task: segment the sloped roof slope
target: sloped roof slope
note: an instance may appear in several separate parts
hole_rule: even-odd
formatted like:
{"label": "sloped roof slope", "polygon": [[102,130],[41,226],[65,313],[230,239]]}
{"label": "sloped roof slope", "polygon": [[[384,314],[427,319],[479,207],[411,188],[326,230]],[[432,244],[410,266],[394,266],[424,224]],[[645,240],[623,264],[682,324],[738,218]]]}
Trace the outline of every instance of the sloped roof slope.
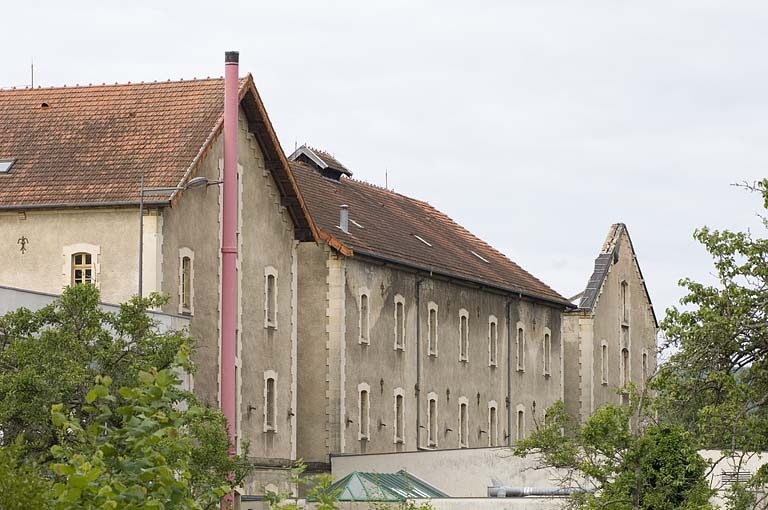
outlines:
{"label": "sloped roof slope", "polygon": [[426,482],[404,470],[393,473],[353,472],[340,479],[328,488],[329,492],[338,493],[338,501],[365,501],[398,502],[415,499],[448,498],[448,495]]}
{"label": "sloped roof slope", "polygon": [[[318,228],[320,237],[345,255],[359,254],[462,280],[567,306],[573,306],[564,297],[445,215],[427,203],[363,182],[343,177],[338,180],[323,177],[312,165],[299,161],[292,161],[291,166],[312,217]],[[343,232],[339,227],[339,211],[342,204],[349,206],[349,232]]]}
{"label": "sloped roof slope", "polygon": [[[223,116],[224,80],[219,78],[183,81],[27,89],[0,89],[0,159],[15,159],[10,172],[0,174],[0,209],[77,207],[138,204],[140,175],[145,174],[145,187],[179,187],[194,175],[197,166],[222,130]],[[303,210],[303,202],[250,74],[240,82],[241,105],[247,116],[250,130],[257,138],[264,154],[266,166],[273,174],[298,229],[297,236],[305,240],[311,239],[313,226]],[[179,192],[169,192],[164,201],[174,200]],[[156,195],[150,201],[161,202]]]}
{"label": "sloped roof slope", "polygon": [[650,307],[654,322],[658,328],[658,323],[646,284],[641,271],[629,233],[625,224],[621,223],[612,224],[598,256],[595,260],[594,269],[585,289],[582,293],[578,308],[590,311],[594,309],[612,263],[618,256],[621,245],[621,235],[625,232],[629,243],[629,249],[636,268],[643,285],[643,289]]}

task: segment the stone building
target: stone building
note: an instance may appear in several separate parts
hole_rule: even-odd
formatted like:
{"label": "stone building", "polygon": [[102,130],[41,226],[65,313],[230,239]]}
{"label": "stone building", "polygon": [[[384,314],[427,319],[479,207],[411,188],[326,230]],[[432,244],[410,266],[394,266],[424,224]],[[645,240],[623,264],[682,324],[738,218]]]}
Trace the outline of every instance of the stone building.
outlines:
{"label": "stone building", "polygon": [[[571,413],[583,419],[601,403],[621,400],[614,391],[624,380],[640,381],[655,368],[655,318],[625,226],[613,226],[579,308],[429,204],[351,178],[351,172],[327,153],[304,146],[286,159],[250,75],[241,79],[238,142],[237,378],[236,434],[239,446],[246,439],[258,473],[243,490],[258,495],[265,485],[285,485],[286,470],[298,457],[327,471],[330,454],[398,452],[511,445],[530,431],[550,404],[563,398]],[[138,293],[140,273],[144,295],[154,290],[170,296],[163,312],[185,318],[196,341],[194,391],[208,406],[220,406],[221,203],[223,79],[0,91],[0,230],[6,242],[0,244],[0,285],[57,295],[64,286],[87,281],[99,287],[105,302],[120,303]]]}
{"label": "stone building", "polygon": [[641,391],[648,377],[655,372],[656,364],[658,324],[646,285],[626,226],[620,222],[611,226],[594,266],[594,271],[580,297],[578,308],[564,314],[562,332],[565,356],[568,361],[565,367],[565,402],[569,415],[581,421],[586,420],[602,404],[627,402],[627,393],[619,394],[619,389],[632,382]]}
{"label": "stone building", "polygon": [[563,397],[563,354],[560,330],[561,316],[571,305],[565,298],[428,204],[351,178],[351,172],[327,153],[303,146],[290,156],[292,169],[323,243],[302,243],[299,247],[298,455],[308,462],[328,463],[328,454],[403,451],[508,445],[534,427],[534,411],[540,420],[546,407]]}
{"label": "stone building", "polygon": [[[224,79],[208,79],[178,82],[14,90],[0,90],[0,228],[5,242],[0,244],[0,285],[58,294],[67,285],[88,281],[100,288],[103,300],[117,304],[137,294],[139,274],[139,222],[140,180],[144,179],[142,292],[159,291],[171,297],[164,311],[189,318],[190,333],[196,339],[194,391],[206,405],[219,407],[221,228],[221,186],[212,185],[221,179]],[[258,492],[265,483],[277,483],[296,456],[297,276],[297,244],[314,239],[313,224],[305,212],[292,174],[250,75],[239,81],[240,107],[238,141],[238,201],[239,205],[237,335],[237,440],[248,440],[253,461],[262,468],[246,491]],[[192,178],[207,177],[203,187],[185,188]]]}

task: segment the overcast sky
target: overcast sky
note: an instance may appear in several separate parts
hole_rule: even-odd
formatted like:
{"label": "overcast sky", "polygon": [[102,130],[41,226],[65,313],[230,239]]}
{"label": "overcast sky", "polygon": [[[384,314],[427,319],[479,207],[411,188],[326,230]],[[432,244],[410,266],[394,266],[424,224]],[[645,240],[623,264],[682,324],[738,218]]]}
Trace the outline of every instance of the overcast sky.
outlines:
{"label": "overcast sky", "polygon": [[698,226],[763,230],[756,216],[761,200],[729,185],[765,177],[768,164],[768,1],[671,1],[565,0],[326,2],[272,1],[47,1],[28,0],[1,7],[0,87],[29,85],[31,59],[35,61],[35,86],[160,80],[223,75],[223,51],[240,50],[242,74],[251,72],[285,151],[304,142],[332,153],[362,180],[388,187],[431,203],[567,297],[583,290],[610,224],[627,223],[658,317],[683,295],[676,282],[684,276],[711,281],[711,260],[691,236]]}

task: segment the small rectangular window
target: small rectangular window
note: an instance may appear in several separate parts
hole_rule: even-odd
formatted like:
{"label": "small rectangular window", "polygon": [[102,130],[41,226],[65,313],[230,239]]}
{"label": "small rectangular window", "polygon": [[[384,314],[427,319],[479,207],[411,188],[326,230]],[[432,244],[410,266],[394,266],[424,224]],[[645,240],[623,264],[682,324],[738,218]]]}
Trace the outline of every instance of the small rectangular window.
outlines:
{"label": "small rectangular window", "polygon": [[608,357],[608,351],[607,344],[603,343],[601,346],[601,376],[602,384],[607,386],[608,382],[608,371],[607,367]]}
{"label": "small rectangular window", "polygon": [[72,255],[72,285],[87,283],[93,283],[93,272],[92,255],[89,253],[80,252]]}
{"label": "small rectangular window", "polygon": [[544,359],[543,375],[548,376],[551,374],[551,337],[549,333],[545,333],[543,345]]}
{"label": "small rectangular window", "polygon": [[517,428],[516,437],[517,441],[521,441],[525,436],[525,423],[524,410],[518,408],[517,415]]}
{"label": "small rectangular window", "polygon": [[463,401],[459,406],[459,448],[466,448],[468,445],[468,427],[467,404]]}

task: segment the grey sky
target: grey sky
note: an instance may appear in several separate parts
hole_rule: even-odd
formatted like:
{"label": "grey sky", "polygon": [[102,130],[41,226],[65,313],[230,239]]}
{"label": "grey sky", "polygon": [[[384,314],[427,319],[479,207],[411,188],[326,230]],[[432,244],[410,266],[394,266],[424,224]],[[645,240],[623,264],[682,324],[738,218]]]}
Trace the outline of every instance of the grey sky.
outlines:
{"label": "grey sky", "polygon": [[44,86],[221,76],[224,50],[240,50],[242,73],[251,71],[286,152],[304,142],[331,152],[360,178],[383,186],[387,169],[390,189],[430,202],[567,297],[583,289],[610,223],[627,223],[659,317],[682,295],[675,282],[684,275],[706,281],[711,273],[710,258],[691,236],[695,227],[753,228],[762,234],[756,214],[761,201],[728,184],[765,177],[768,164],[768,58],[768,4],[763,1],[581,1],[525,0],[486,2],[433,1],[341,2],[256,1],[242,2],[157,1],[101,2],[25,2],[3,7],[0,87],[28,85],[31,57],[35,63],[35,84]]}

